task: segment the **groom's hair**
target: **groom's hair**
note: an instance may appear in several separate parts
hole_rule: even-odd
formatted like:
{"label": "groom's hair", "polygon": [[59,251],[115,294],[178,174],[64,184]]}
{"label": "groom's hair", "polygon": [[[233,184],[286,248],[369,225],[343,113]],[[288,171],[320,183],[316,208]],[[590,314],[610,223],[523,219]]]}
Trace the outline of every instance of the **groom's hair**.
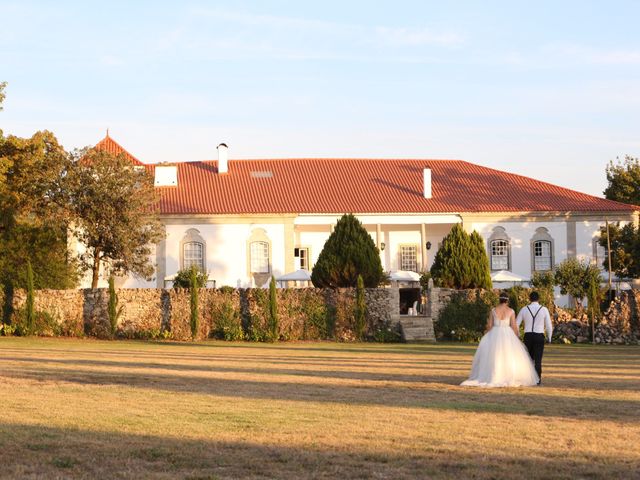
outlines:
{"label": "groom's hair", "polygon": [[535,302],[539,300],[539,295],[537,291],[532,291],[529,296],[529,298],[531,302]]}

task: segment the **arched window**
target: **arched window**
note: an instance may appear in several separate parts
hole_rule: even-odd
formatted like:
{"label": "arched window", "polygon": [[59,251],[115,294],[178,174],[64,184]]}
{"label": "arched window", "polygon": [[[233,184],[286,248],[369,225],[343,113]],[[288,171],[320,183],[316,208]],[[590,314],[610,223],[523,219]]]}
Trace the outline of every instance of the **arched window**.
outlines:
{"label": "arched window", "polygon": [[181,242],[181,268],[184,269],[189,268],[193,265],[197,266],[202,272],[206,271],[206,244],[199,231],[194,228],[187,230]]}
{"label": "arched window", "polygon": [[532,260],[532,271],[548,271],[553,269],[553,240],[547,229],[543,227],[539,227],[531,240]]}
{"label": "arched window", "polygon": [[268,242],[262,241],[255,241],[250,243],[250,265],[251,273],[269,273],[269,267],[270,263],[269,258],[269,246]]}
{"label": "arched window", "polygon": [[489,247],[490,265],[492,271],[503,270],[511,270],[511,242],[504,228],[499,226],[494,228],[491,236],[489,239]]}

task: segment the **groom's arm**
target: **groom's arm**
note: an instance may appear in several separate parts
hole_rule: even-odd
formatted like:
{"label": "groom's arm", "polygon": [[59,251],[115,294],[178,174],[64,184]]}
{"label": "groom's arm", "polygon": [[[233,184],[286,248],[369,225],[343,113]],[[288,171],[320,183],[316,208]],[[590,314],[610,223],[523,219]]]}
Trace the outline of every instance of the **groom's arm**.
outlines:
{"label": "groom's arm", "polygon": [[545,322],[545,326],[548,337],[548,340],[550,344],[552,340],[552,338],[553,326],[551,321],[550,314],[547,308],[545,306],[545,312],[543,312],[545,315],[545,319],[544,317]]}
{"label": "groom's arm", "polygon": [[523,316],[524,308],[522,308],[518,314],[516,320],[517,328],[519,329],[521,324],[523,320]]}

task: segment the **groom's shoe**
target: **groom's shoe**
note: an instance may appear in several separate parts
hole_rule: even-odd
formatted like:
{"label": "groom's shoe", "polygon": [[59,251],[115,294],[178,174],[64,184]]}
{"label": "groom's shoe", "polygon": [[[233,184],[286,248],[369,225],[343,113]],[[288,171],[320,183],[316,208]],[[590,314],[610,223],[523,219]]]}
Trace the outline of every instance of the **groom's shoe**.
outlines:
{"label": "groom's shoe", "polygon": [[537,382],[537,386],[542,386],[542,384],[541,380]]}

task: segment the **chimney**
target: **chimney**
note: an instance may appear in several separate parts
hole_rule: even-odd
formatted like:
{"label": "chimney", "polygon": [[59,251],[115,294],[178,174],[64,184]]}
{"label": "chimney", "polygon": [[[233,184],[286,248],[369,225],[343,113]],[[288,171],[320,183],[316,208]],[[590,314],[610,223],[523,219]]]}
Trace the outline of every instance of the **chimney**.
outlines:
{"label": "chimney", "polygon": [[217,146],[218,154],[218,174],[224,174],[228,173],[228,147],[225,143],[221,143]]}
{"label": "chimney", "polygon": [[423,169],[424,198],[429,199],[433,198],[432,197],[432,186],[431,169],[427,168]]}

